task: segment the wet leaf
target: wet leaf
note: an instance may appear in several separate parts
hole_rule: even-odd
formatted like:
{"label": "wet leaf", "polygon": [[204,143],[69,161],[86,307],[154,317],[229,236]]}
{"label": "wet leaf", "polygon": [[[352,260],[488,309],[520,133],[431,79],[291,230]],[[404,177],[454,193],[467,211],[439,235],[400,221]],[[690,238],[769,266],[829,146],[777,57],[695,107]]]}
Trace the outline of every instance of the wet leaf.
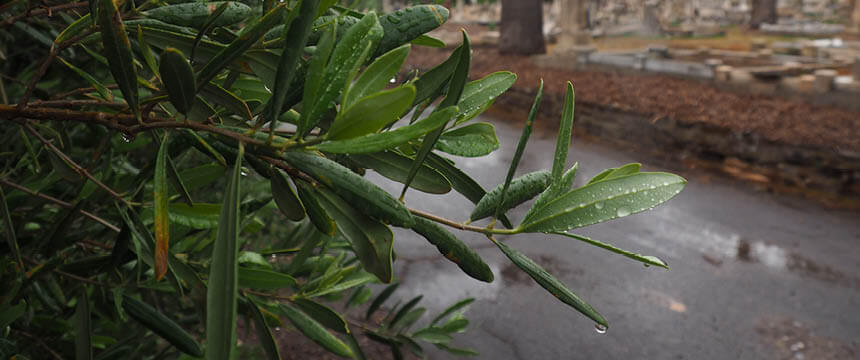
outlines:
{"label": "wet leaf", "polygon": [[565,231],[626,216],[650,209],[670,199],[680,192],[686,183],[684,179],[676,175],[665,173],[638,173],[635,174],[594,183],[570,191],[553,200],[534,212],[530,218],[526,218],[519,227],[522,231],[535,232]]}
{"label": "wet leaf", "polygon": [[237,274],[238,270],[237,258],[238,252],[240,221],[239,207],[240,197],[241,165],[245,149],[240,145],[238,154],[225,192],[216,239],[213,246],[207,293],[207,306],[206,337],[208,345],[206,351],[206,359],[220,359],[225,357],[230,358],[235,351],[236,343],[236,321],[238,278]]}
{"label": "wet leaf", "polygon": [[395,77],[408,56],[410,49],[410,45],[403,45],[384,54],[373,61],[357,78],[351,86],[347,95],[342,103],[342,107],[348,108],[361,99],[368,95],[373,94],[385,88]]}
{"label": "wet leaf", "polygon": [[168,187],[167,189],[167,150],[168,146],[167,137],[169,133],[166,133],[164,139],[162,139],[157,156],[156,161],[153,184],[154,219],[155,239],[155,250],[154,257],[156,280],[161,280],[166,273],[168,266],[169,233]]}
{"label": "wet leaf", "polygon": [[329,130],[327,138],[333,140],[340,140],[353,138],[364,135],[374,133],[397,120],[410,106],[415,95],[415,87],[411,85],[405,85],[396,88],[379,92],[362,98],[338,116]]}
{"label": "wet leaf", "polygon": [[374,134],[344,140],[330,141],[317,145],[318,149],[325,152],[334,153],[364,154],[377,152],[395,147],[441,127],[453,117],[457,112],[457,107],[453,106],[435,112],[426,118],[407,126],[400,127],[396,129]]}
{"label": "wet leaf", "polygon": [[429,220],[419,217],[415,217],[413,223],[412,229],[438,248],[437,249],[445,258],[454,263],[465,273],[471,277],[488,283],[494,281],[494,274],[490,268],[476,252],[463,242],[458,239],[452,234],[435,223]]}
{"label": "wet leaf", "polygon": [[326,189],[318,189],[319,199],[322,205],[326,210],[337,222],[339,233],[350,242],[364,269],[378,277],[380,281],[387,283],[391,282],[393,278],[392,258],[393,250],[393,234],[389,227],[368,217],[363,213],[356,210],[348,203]]}
{"label": "wet leaf", "polygon": [[633,174],[638,173],[642,165],[638,163],[630,163],[618,168],[610,168],[603,171],[592,178],[586,185],[601,181]]}
{"label": "wet leaf", "polygon": [[443,319],[448,316],[466,307],[476,300],[473,298],[468,298],[459,301],[447,308],[433,319],[430,324],[432,326],[436,324]]}
{"label": "wet leaf", "polygon": [[575,96],[572,84],[568,82],[563,106],[561,122],[559,126],[559,131],[557,135],[557,141],[552,170],[552,175],[553,183],[559,182],[563,174],[570,145],[570,140],[572,136],[572,130],[574,118],[574,114]]}
{"label": "wet leaf", "polygon": [[187,115],[192,106],[193,106],[196,92],[194,75],[193,70],[182,52],[174,48],[167,48],[162,53],[160,58],[159,73],[162,81],[167,91],[170,102],[180,113]]}
{"label": "wet leaf", "polygon": [[203,87],[200,91],[200,96],[212,103],[222,105],[230,112],[241,117],[243,121],[252,121],[253,116],[247,103],[236,95],[220,86],[211,82],[203,86]]}
{"label": "wet leaf", "polygon": [[178,324],[151,306],[135,298],[129,296],[126,294],[122,296],[122,307],[125,312],[142,325],[156,334],[181,351],[189,355],[196,357],[203,357],[203,352],[199,343]]}
{"label": "wet leaf", "polygon": [[260,268],[242,267],[238,267],[238,283],[240,287],[267,290],[274,290],[296,286],[296,279],[289,275],[274,271]]}
{"label": "wet leaf", "polygon": [[298,221],[304,218],[305,214],[305,209],[290,185],[285,174],[279,170],[274,170],[270,179],[272,195],[279,210],[289,219],[293,221]]}
{"label": "wet leaf", "polygon": [[424,34],[414,39],[409,43],[419,46],[423,46],[437,48],[443,48],[447,45],[445,42],[437,38]]}
{"label": "wet leaf", "polygon": [[21,269],[25,268],[24,267],[15,231],[15,225],[11,219],[11,215],[2,186],[0,186],[0,212],[2,212],[3,222],[5,228],[7,243],[7,245]]}
{"label": "wet leaf", "polygon": [[239,23],[252,14],[252,9],[248,6],[238,1],[231,1],[227,2],[192,2],[181,4],[162,6],[143,12],[144,16],[171,24],[183,26],[192,26],[196,28],[200,28],[204,26],[214,12],[225,3],[229,4],[223,12],[214,22],[214,26],[227,26]]}
{"label": "wet leaf", "polygon": [[311,222],[320,232],[329,236],[334,236],[336,232],[336,224],[319,202],[317,190],[311,185],[303,181],[296,181],[295,183],[298,196],[305,207],[307,214]]}
{"label": "wet leaf", "polygon": [[470,220],[474,221],[494,214],[495,213],[501,214],[514,207],[531,199],[545,190],[551,181],[549,172],[541,170],[527,174],[512,180],[507,188],[508,193],[503,197],[502,193],[508,183],[501,184],[490,191],[480,200],[470,215]]}
{"label": "wet leaf", "polygon": [[499,143],[493,126],[488,123],[481,122],[481,123],[472,124],[445,132],[440,137],[436,145],[437,149],[453,155],[468,157],[476,157],[485,156],[499,148]]}
{"label": "wet leaf", "polygon": [[138,97],[137,74],[134,64],[134,60],[130,45],[123,22],[114,0],[98,0],[99,7],[98,22],[101,32],[105,55],[108,61],[110,70],[132,112],[140,118]]}
{"label": "wet leaf", "polygon": [[[217,25],[219,19],[232,4],[231,2],[223,2],[214,9],[207,17],[204,23],[200,26],[194,41],[190,55],[192,61],[194,61],[196,49],[200,42],[203,38],[211,29]],[[188,25],[187,21],[184,25]]]}
{"label": "wet leaf", "polygon": [[75,342],[75,347],[76,359],[81,360],[93,359],[92,344],[92,334],[91,311],[89,297],[87,293],[87,287],[84,286],[78,299],[75,314],[75,329],[76,333]]}
{"label": "wet leaf", "polygon": [[[381,152],[362,155],[353,155],[349,157],[362,167],[372,169],[389,179],[400,182],[404,182],[413,163],[413,159],[392,151]],[[451,191],[451,184],[442,174],[430,167],[425,165],[420,168],[411,186],[420,191],[436,194],[443,194]]]}
{"label": "wet leaf", "polygon": [[348,345],[345,344],[339,339],[330,333],[318,322],[303,312],[287,304],[280,304],[281,309],[293,325],[306,336],[327,350],[337,355],[350,358],[355,355]]}
{"label": "wet leaf", "polygon": [[455,49],[449,57],[445,61],[431,69],[417,79],[414,83],[416,87],[416,96],[413,102],[413,106],[420,104],[427,100],[433,100],[441,93],[450,80],[460,60],[463,49],[463,44]]}
{"label": "wet leaf", "polygon": [[419,330],[412,334],[414,338],[435,344],[446,344],[450,342],[453,338],[446,332],[443,329],[435,327],[430,327]]}
{"label": "wet leaf", "polygon": [[77,19],[69,25],[62,31],[58,35],[54,41],[55,44],[60,44],[80,34],[85,30],[91,26],[92,26],[93,22],[90,14],[85,14]]}
{"label": "wet leaf", "polygon": [[279,347],[275,338],[272,333],[260,308],[257,304],[250,300],[248,306],[258,338],[266,354],[268,360],[281,360]]}
{"label": "wet leaf", "polygon": [[350,329],[344,317],[326,305],[319,303],[309,299],[299,298],[292,302],[305,313],[325,327],[342,334],[350,334]]}
{"label": "wet leaf", "polygon": [[83,70],[73,65],[64,59],[60,57],[57,58],[70,69],[86,80],[91,86],[93,86],[102,98],[107,101],[113,101],[113,96],[111,92],[100,82],[91,75]]}
{"label": "wet leaf", "polygon": [[490,74],[481,79],[467,83],[464,89],[460,100],[457,105],[460,107],[460,114],[455,122],[455,125],[465,122],[479,115],[492,105],[496,98],[501,95],[511,87],[517,81],[517,76],[511,72],[503,71]]}
{"label": "wet leaf", "polygon": [[416,306],[420,302],[424,295],[419,295],[413,298],[397,311],[397,312],[391,319],[388,323],[390,328],[395,328],[400,320]]}
{"label": "wet leaf", "polygon": [[654,256],[638,254],[621,249],[609,244],[583,236],[575,234],[563,232],[553,232],[553,234],[560,235],[579,240],[604,249],[624,256],[641,262],[646,265],[653,265],[667,269],[669,269],[668,264],[664,261]]}
{"label": "wet leaf", "polygon": [[495,243],[510,260],[519,268],[525,272],[542,287],[558,299],[604,327],[608,327],[608,324],[604,317],[597,312],[593,307],[581,299],[556,278],[531,259],[517,250],[501,242],[496,241]]}
{"label": "wet leaf", "polygon": [[369,320],[371,317],[391,295],[399,286],[399,283],[393,283],[385,288],[377,297],[373,300],[371,304],[366,311],[365,315],[365,319]]}

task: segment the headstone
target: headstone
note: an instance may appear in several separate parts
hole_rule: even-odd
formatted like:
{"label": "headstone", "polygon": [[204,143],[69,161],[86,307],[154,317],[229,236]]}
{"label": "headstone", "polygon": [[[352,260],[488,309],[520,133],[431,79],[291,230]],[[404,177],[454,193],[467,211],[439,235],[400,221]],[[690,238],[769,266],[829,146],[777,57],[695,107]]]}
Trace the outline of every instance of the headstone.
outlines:
{"label": "headstone", "polygon": [[714,58],[710,58],[705,60],[705,65],[709,67],[712,71],[716,71],[716,68],[722,65],[723,65],[723,61],[720,59]]}
{"label": "headstone", "polygon": [[716,67],[715,72],[715,80],[719,82],[727,82],[731,81],[732,77],[733,67],[726,65],[721,65]]}
{"label": "headstone", "polygon": [[669,58],[669,50],[667,46],[663,45],[649,45],[648,49],[648,53],[650,57],[660,59],[665,59]]}
{"label": "headstone", "polygon": [[586,28],[585,0],[561,0],[559,16],[559,24],[561,28],[558,43],[554,50],[561,53],[573,53],[578,57],[587,56],[594,51],[590,32]]}
{"label": "headstone", "polygon": [[802,75],[799,80],[799,90],[806,92],[813,92],[814,90],[815,81],[816,79],[814,75],[810,75],[808,74],[806,75]]}
{"label": "headstone", "polygon": [[659,5],[659,1],[654,1],[650,0],[646,1],[643,7],[643,18],[644,32],[648,35],[658,35],[662,34],[662,28],[657,14]]}
{"label": "headstone", "polygon": [[768,46],[766,40],[758,38],[754,39],[753,38],[751,45],[751,49],[753,52],[757,52],[767,48]]}
{"label": "headstone", "polygon": [[756,52],[757,57],[763,59],[768,59],[772,57],[773,55],[773,50],[766,48],[760,50]]}
{"label": "headstone", "polygon": [[851,18],[851,30],[856,33],[860,33],[860,0],[854,0],[854,7]]}
{"label": "headstone", "polygon": [[801,50],[801,55],[805,57],[818,58],[818,55],[819,49],[814,43],[810,41],[803,42],[803,46]]}

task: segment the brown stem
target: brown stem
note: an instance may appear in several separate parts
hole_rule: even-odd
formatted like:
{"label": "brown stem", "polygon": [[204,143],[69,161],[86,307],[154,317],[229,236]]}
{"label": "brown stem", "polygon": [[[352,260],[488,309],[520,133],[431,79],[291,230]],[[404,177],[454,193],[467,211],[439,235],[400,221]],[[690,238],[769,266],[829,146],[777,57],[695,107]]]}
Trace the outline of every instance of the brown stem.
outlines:
{"label": "brown stem", "polygon": [[[58,94],[53,96],[52,99],[57,100],[64,99],[76,95],[83,94],[88,92],[92,92],[98,90],[94,87],[85,87],[76,89],[63,93]],[[105,86],[105,88],[114,89],[118,88],[118,84],[110,84]]]}
{"label": "brown stem", "polygon": [[12,329],[14,332],[30,339],[47,351],[54,359],[61,360],[63,359],[61,355],[56,352],[38,337],[29,333],[13,328]]}
{"label": "brown stem", "polygon": [[78,108],[82,106],[99,106],[122,109],[128,107],[127,104],[119,102],[108,102],[101,100],[36,100],[28,103],[26,107],[38,107],[61,108]]}
{"label": "brown stem", "polygon": [[[59,199],[37,192],[15,183],[9,181],[5,179],[0,178],[0,183],[24,192],[30,195],[39,197],[52,202],[65,208],[73,208],[74,204],[69,203]],[[81,214],[101,224],[115,232],[119,233],[121,229],[104,219],[84,210],[78,210]]]}
{"label": "brown stem", "polygon": [[10,17],[6,19],[2,22],[0,22],[0,27],[7,26],[19,20],[26,18],[40,15],[44,14],[48,14],[49,17],[53,15],[54,12],[63,11],[84,7],[88,7],[88,2],[74,2],[76,3],[63,4],[49,7],[45,7],[26,12],[20,15]]}
{"label": "brown stem", "polygon": [[495,229],[487,227],[478,227],[464,224],[428,213],[415,209],[410,208],[409,211],[414,215],[420,216],[433,221],[461,230],[481,233],[489,236],[493,234],[513,234],[517,233],[516,229]]}

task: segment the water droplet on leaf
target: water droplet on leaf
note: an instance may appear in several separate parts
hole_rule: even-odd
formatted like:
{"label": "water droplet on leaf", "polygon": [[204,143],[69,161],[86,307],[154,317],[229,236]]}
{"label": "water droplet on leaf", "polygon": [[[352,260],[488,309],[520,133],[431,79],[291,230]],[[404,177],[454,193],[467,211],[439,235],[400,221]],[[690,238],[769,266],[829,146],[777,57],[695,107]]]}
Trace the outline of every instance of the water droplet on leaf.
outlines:
{"label": "water droplet on leaf", "polygon": [[608,328],[600,324],[595,324],[595,329],[597,333],[602,334],[606,333],[607,329]]}
{"label": "water droplet on leaf", "polygon": [[616,213],[618,217],[624,217],[630,215],[630,210],[626,208],[622,207],[619,207]]}
{"label": "water droplet on leaf", "polygon": [[603,203],[601,202],[599,202],[595,204],[595,208],[599,210],[603,208]]}

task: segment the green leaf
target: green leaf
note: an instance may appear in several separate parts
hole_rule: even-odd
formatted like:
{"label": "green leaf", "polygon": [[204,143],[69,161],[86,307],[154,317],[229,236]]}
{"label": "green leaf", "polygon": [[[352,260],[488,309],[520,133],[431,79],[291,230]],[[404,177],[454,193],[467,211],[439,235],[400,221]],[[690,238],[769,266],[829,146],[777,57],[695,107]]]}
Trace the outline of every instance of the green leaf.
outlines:
{"label": "green leaf", "polygon": [[374,134],[367,135],[351,139],[324,142],[316,146],[319,150],[326,152],[335,153],[364,154],[377,152],[395,147],[407,142],[429,132],[439,128],[449,121],[458,111],[456,106],[452,106],[435,112],[426,118],[407,126],[400,127],[396,129]]}
{"label": "green leaf", "polygon": [[435,223],[420,217],[414,217],[412,230],[424,237],[432,244],[437,247],[438,251],[449,260],[458,265],[463,272],[475,279],[489,283],[494,280],[494,275],[489,267],[474,250],[458,239],[452,234]]}
{"label": "green leaf", "polygon": [[89,297],[87,293],[87,287],[84,286],[78,299],[75,314],[75,328],[76,332],[75,343],[76,360],[85,360],[93,358],[92,349],[92,335],[91,312]]}
{"label": "green leaf", "polygon": [[58,57],[59,60],[73,71],[86,80],[89,84],[93,86],[102,98],[107,101],[113,101],[113,94],[100,82],[91,75],[83,70],[73,65],[61,57]]}
{"label": "green leaf", "polygon": [[200,95],[209,102],[223,106],[229,111],[241,117],[245,121],[252,121],[253,116],[247,103],[243,100],[231,92],[216,84],[210,82],[204,86],[200,91]]}
{"label": "green leaf", "polygon": [[[15,231],[15,225],[11,219],[11,213],[8,207],[7,201],[2,186],[0,186],[0,212],[2,212],[3,222],[5,226],[6,230],[7,245],[21,269],[24,269],[22,258]],[[3,328],[6,326],[0,327]]]}
{"label": "green leaf", "polygon": [[162,139],[157,156],[156,161],[153,184],[154,220],[155,242],[155,250],[154,257],[156,280],[160,280],[167,273],[168,263],[169,237],[169,221],[168,198],[167,177],[166,173],[167,163],[167,151],[168,145],[167,137],[170,133],[166,133],[164,139]]}
{"label": "green leaf", "polygon": [[[407,174],[413,163],[412,159],[398,153],[391,151],[380,152],[362,155],[353,155],[349,157],[362,167],[372,169],[389,179],[400,182],[405,181]],[[411,186],[420,191],[436,194],[443,194],[451,191],[451,183],[441,174],[432,168],[425,165],[420,168],[417,175]]]}
{"label": "green leaf", "polygon": [[290,185],[285,174],[280,170],[275,169],[270,179],[272,195],[279,210],[289,219],[293,221],[298,221],[304,218],[305,214],[305,209]]}
{"label": "green leaf", "polygon": [[445,61],[431,69],[417,79],[414,83],[416,87],[416,96],[412,105],[417,105],[427,100],[432,100],[441,93],[450,80],[459,63],[464,46],[462,45],[455,49],[449,57]]}
{"label": "green leaf", "polygon": [[10,325],[16,320],[22,316],[27,313],[27,305],[24,301],[20,301],[17,305],[11,305],[7,303],[3,304],[0,304],[0,328],[5,329]]}
{"label": "green leaf", "polygon": [[305,313],[325,327],[342,334],[350,334],[350,329],[344,317],[326,305],[310,300],[311,299],[298,298],[292,302]]}
{"label": "green leaf", "polygon": [[647,266],[653,265],[667,269],[669,269],[668,264],[664,261],[654,256],[638,254],[621,249],[606,243],[583,236],[575,234],[563,232],[551,232],[554,234],[560,235],[576,239],[601,248],[641,262]]}
{"label": "green leaf", "polygon": [[143,35],[143,30],[141,25],[136,25],[136,35],[138,43],[138,50],[143,58],[147,66],[152,73],[153,74],[158,74],[158,67],[154,56],[151,48],[149,44],[146,40]]}
{"label": "green leaf", "polygon": [[159,71],[160,77],[167,91],[170,102],[180,113],[187,115],[194,103],[195,96],[196,92],[194,75],[193,70],[182,52],[174,48],[167,48],[162,53],[160,59]]}
{"label": "green leaf", "polygon": [[574,118],[574,114],[575,96],[572,84],[568,81],[567,86],[567,90],[564,101],[561,122],[559,126],[559,131],[557,137],[557,141],[552,170],[552,175],[553,183],[559,182],[563,174],[570,145],[570,140],[572,136],[572,130]]}
{"label": "green leaf", "polygon": [[408,313],[420,302],[424,295],[419,295],[413,298],[397,311],[397,312],[391,319],[388,323],[390,328],[395,328],[400,320],[401,321],[404,316]]}
{"label": "green leaf", "polygon": [[319,196],[317,189],[304,181],[295,181],[296,189],[301,202],[304,206],[310,221],[320,232],[329,236],[334,236],[336,232],[337,227],[335,222],[328,214],[319,201]]}
{"label": "green leaf", "polygon": [[509,89],[517,81],[517,76],[511,72],[503,71],[490,74],[481,79],[469,82],[466,85],[458,105],[460,108],[460,114],[455,122],[455,126],[471,119],[484,112],[495,100],[499,96]]}
{"label": "green leaf", "polygon": [[412,337],[431,343],[436,344],[446,344],[450,342],[453,338],[444,330],[440,328],[436,327],[429,327],[419,330],[412,334]]}
{"label": "green leaf", "polygon": [[98,22],[101,32],[105,55],[108,61],[110,70],[132,112],[136,117],[140,118],[138,97],[137,74],[134,64],[134,60],[130,45],[123,22],[114,0],[98,0],[99,7]]}
{"label": "green leaf", "polygon": [[276,340],[271,331],[259,306],[252,301],[249,301],[248,307],[251,315],[258,338],[266,354],[268,360],[279,360],[281,359],[278,345]]}
{"label": "green leaf", "polygon": [[423,34],[435,29],[444,23],[449,18],[449,12],[447,8],[441,5],[419,5],[409,7],[386,14],[381,17],[379,21],[382,25],[385,35],[379,43],[379,48],[376,53],[377,55],[414,40]]}
{"label": "green leaf", "polygon": [[[463,41],[456,68],[451,78],[446,97],[442,100],[437,109],[456,105],[459,103],[463,90],[468,79],[468,75],[471,62],[471,49],[468,36],[464,29],[462,32]],[[420,167],[435,146],[435,144],[444,129],[444,125],[425,135],[420,149],[417,153],[415,162],[408,176],[401,194],[401,199],[404,197],[409,185]]]}
{"label": "green leaf", "polygon": [[199,72],[197,78],[197,89],[202,88],[203,85],[211,81],[222,69],[241,56],[249,49],[264,35],[266,31],[274,26],[283,19],[283,13],[287,5],[282,3],[251,24],[246,25],[246,26],[238,37],[214,56]]}
{"label": "green leaf", "polygon": [[437,48],[443,48],[447,45],[445,42],[437,38],[424,34],[416,38],[409,42],[414,45],[430,47]]}
{"label": "green leaf", "polygon": [[446,317],[464,308],[474,302],[475,298],[468,298],[459,301],[451,306],[447,308],[441,313],[438,315],[431,321],[430,326],[433,326]]}
{"label": "green leaf", "polygon": [[203,351],[197,341],[180,326],[175,322],[151,306],[137,299],[124,294],[122,297],[122,307],[125,312],[142,325],[156,334],[181,351],[189,355],[196,357],[203,357]]}
{"label": "green leaf", "polygon": [[380,307],[391,295],[399,286],[399,283],[393,283],[385,288],[372,302],[366,311],[365,315],[365,319],[369,320],[375,311],[377,311]]}
{"label": "green leaf", "polygon": [[378,283],[379,279],[373,274],[363,271],[358,271],[344,277],[338,282],[332,286],[325,289],[313,291],[310,295],[317,297],[344,291],[356,286],[361,286],[370,283]]}
{"label": "green leaf", "polygon": [[642,164],[636,163],[630,163],[618,168],[610,168],[603,171],[592,178],[586,185],[601,181],[607,180],[628,175],[634,174],[639,172]]}
{"label": "green leaf", "polygon": [[228,2],[223,2],[214,9],[207,17],[205,21],[201,26],[195,38],[190,55],[192,61],[194,61],[196,49],[202,39],[216,24],[220,17],[227,9],[232,3]]}
{"label": "green leaf", "polygon": [[239,209],[240,197],[241,165],[245,149],[241,144],[225,193],[216,238],[213,247],[207,292],[207,306],[206,337],[208,345],[206,351],[206,359],[220,359],[232,357],[236,346],[236,320],[238,281],[237,270],[238,266],[237,261],[239,239],[240,219]]}
{"label": "green leaf", "polygon": [[332,107],[335,100],[346,86],[359,66],[364,63],[369,49],[375,49],[377,44],[383,35],[383,31],[374,12],[370,12],[357,23],[349,28],[345,35],[337,43],[328,62],[319,87],[314,93],[313,102],[307,103],[307,107],[303,109],[302,116],[299,122],[298,134],[302,135],[314,127],[318,122],[325,111]]}
{"label": "green leaf", "polygon": [[219,204],[201,203],[197,202],[192,206],[182,203],[178,203],[170,204],[168,208],[170,221],[195,229],[213,229],[218,227],[220,222],[220,214],[223,207]]}
{"label": "green leaf", "polygon": [[60,32],[54,41],[55,44],[60,44],[78,35],[85,30],[90,27],[93,23],[90,14],[85,14],[66,27],[62,32]]}
{"label": "green leaf", "polygon": [[679,193],[687,181],[676,175],[665,173],[638,173],[635,174],[598,182],[575,189],[562,195],[534,212],[532,217],[524,220],[518,229],[528,232],[543,232],[564,231],[606,221],[651,209]]}
{"label": "green leaf", "polygon": [[372,290],[362,285],[356,289],[348,299],[345,304],[345,308],[348,308],[352,306],[359,306],[365,303],[369,300],[372,295]]}
{"label": "green leaf", "polygon": [[216,181],[222,177],[226,171],[225,167],[218,163],[213,162],[185,170],[180,173],[180,175],[183,179],[187,189],[192,190],[208,185]]}
{"label": "green leaf", "polygon": [[478,356],[481,354],[475,350],[464,348],[456,348],[452,347],[442,344],[436,344],[437,347],[445,351],[454,355],[461,356]]}
{"label": "green leaf", "polygon": [[406,85],[383,91],[362,98],[338,116],[328,131],[327,139],[340,140],[353,138],[364,135],[374,133],[397,120],[410,106],[415,95],[415,87],[411,85]]}
{"label": "green leaf", "polygon": [[514,207],[532,198],[546,189],[551,180],[549,172],[541,170],[527,174],[512,180],[507,188],[509,193],[504,198],[502,194],[507,184],[509,183],[501,184],[490,191],[480,200],[470,215],[470,220],[473,221],[492,215],[495,213],[501,214]]}
{"label": "green leaf", "polygon": [[597,312],[593,307],[581,299],[556,278],[531,259],[517,250],[501,242],[496,241],[494,242],[513,263],[531,277],[542,287],[558,299],[604,327],[608,327],[608,324],[604,317]]}
{"label": "green leaf", "polygon": [[499,148],[499,143],[494,128],[490,123],[481,123],[471,124],[466,126],[448,131],[441,135],[436,145],[437,149],[453,155],[468,157],[476,157],[485,156]]}
{"label": "green leaf", "polygon": [[259,268],[243,267],[238,267],[238,283],[240,287],[267,290],[274,290],[296,286],[296,279],[289,275],[274,271]]}
{"label": "green leaf", "polygon": [[[284,109],[284,105],[293,79],[296,75],[298,63],[302,55],[304,46],[311,31],[315,15],[319,11],[320,1],[315,0],[302,1],[297,17],[289,23],[289,28],[284,31],[284,35],[287,41],[278,65],[273,95],[264,112],[263,119],[273,122],[269,127],[274,129],[279,116]],[[291,11],[291,17],[297,12]]]}
{"label": "green leaf", "polygon": [[[329,31],[324,32],[310,61],[309,68],[306,75],[305,85],[303,91],[302,103],[310,105],[308,109],[318,100],[321,89],[323,85],[323,78],[325,75],[325,70],[332,52],[336,39],[337,23],[335,22],[329,27]],[[297,125],[306,127],[310,123],[305,113],[307,110],[303,110]]]}
{"label": "green leaf", "polygon": [[[200,28],[204,26],[211,16],[224,2],[189,2],[189,3],[169,5],[158,7],[142,13],[147,17],[171,24],[183,26],[191,26],[196,28]],[[253,11],[249,6],[237,1],[228,1],[229,6],[225,9],[223,14],[215,19],[214,26],[227,26],[239,23],[243,20],[251,15]]]}
{"label": "green leaf", "polygon": [[351,358],[355,356],[349,346],[345,344],[339,339],[330,333],[319,323],[303,312],[287,304],[281,303],[280,308],[295,327],[306,336],[327,350],[337,355]]}
{"label": "green leaf", "polygon": [[319,200],[328,213],[337,221],[339,233],[350,242],[364,269],[378,277],[382,282],[389,283],[393,278],[392,258],[393,252],[393,234],[388,226],[373,220],[364,214],[358,211],[334,194],[324,189],[318,189],[320,195]]}
{"label": "green leaf", "polygon": [[385,88],[397,74],[405,61],[410,51],[410,45],[403,45],[384,54],[373,61],[354,82],[342,103],[342,107],[349,109],[357,101],[371,94],[373,94]]}
{"label": "green leaf", "polygon": [[[432,152],[427,159],[427,164],[443,174],[451,183],[453,188],[473,203],[476,204],[483,198],[486,192],[478,183],[467,174],[456,167],[452,161]],[[512,228],[512,225],[505,215],[501,215],[499,220],[508,228]]]}
{"label": "green leaf", "polygon": [[291,165],[311,176],[322,184],[335,192],[364,213],[387,222],[396,226],[407,226],[411,221],[411,215],[406,207],[402,203],[395,199],[391,195],[368,180],[356,174],[349,169],[327,158],[304,151],[287,151],[281,156]]}

